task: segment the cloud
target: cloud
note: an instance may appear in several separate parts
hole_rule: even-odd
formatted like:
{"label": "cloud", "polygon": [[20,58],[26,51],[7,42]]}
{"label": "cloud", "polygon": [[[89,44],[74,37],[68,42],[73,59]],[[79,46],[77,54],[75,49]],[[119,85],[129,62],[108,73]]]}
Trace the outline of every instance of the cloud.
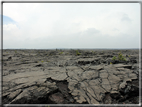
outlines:
{"label": "cloud", "polygon": [[[3,30],[3,43],[4,48],[13,48],[11,47],[20,48],[46,48],[44,49],[51,48],[106,48],[108,47],[113,48],[134,47],[138,47],[137,45],[139,40],[140,30],[140,11],[139,13],[140,8],[139,4],[115,3],[117,4],[107,3],[67,3],[27,3],[4,3],[3,8],[3,13],[5,18],[6,15],[7,20],[4,21]],[[136,40],[133,39],[136,38]]]}
{"label": "cloud", "polygon": [[123,14],[122,19],[121,17],[121,21],[126,21],[131,22],[131,20],[128,16],[127,14]]}
{"label": "cloud", "polygon": [[17,30],[18,30],[18,26],[17,28],[16,24],[4,24],[3,27],[4,30],[8,32],[8,31]]}
{"label": "cloud", "polygon": [[88,28],[87,30],[82,33],[82,35],[90,36],[94,36],[99,33],[100,33],[100,31],[94,28]]}

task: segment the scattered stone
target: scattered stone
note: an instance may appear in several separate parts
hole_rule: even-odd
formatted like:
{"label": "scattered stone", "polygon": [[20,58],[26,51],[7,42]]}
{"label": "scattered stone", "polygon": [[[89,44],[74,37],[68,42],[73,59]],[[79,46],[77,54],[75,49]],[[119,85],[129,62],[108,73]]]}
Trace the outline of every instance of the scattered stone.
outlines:
{"label": "scattered stone", "polygon": [[49,98],[53,104],[63,104],[64,103],[64,99],[62,94],[58,92],[58,93],[53,94],[50,96],[49,97]]}
{"label": "scattered stone", "polygon": [[112,99],[110,95],[111,94],[106,94],[106,96],[104,98],[104,104],[111,104],[112,103]]}

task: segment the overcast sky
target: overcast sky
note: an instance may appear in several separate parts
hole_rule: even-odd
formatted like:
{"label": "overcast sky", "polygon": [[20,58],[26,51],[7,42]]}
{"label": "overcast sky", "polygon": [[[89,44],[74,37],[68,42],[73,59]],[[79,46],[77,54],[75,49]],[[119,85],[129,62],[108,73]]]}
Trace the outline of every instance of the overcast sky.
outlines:
{"label": "overcast sky", "polygon": [[3,49],[15,48],[38,49],[61,48],[139,48],[140,40],[140,3],[4,3],[3,6]]}

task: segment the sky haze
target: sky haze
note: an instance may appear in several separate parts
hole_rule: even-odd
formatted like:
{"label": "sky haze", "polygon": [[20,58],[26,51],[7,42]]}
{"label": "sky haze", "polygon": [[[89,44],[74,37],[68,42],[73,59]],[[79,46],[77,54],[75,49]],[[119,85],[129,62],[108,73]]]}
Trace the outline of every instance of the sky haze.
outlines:
{"label": "sky haze", "polygon": [[3,6],[3,49],[19,49],[23,48],[30,49],[41,49],[62,48],[139,48],[140,40],[140,3],[4,3]]}

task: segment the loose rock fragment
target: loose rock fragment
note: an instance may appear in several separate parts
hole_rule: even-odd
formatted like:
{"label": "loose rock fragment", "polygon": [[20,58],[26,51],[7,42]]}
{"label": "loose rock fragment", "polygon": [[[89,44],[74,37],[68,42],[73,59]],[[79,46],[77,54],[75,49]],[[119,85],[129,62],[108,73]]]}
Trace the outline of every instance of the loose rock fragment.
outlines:
{"label": "loose rock fragment", "polygon": [[64,103],[64,99],[62,94],[58,92],[59,93],[52,94],[50,97],[49,95],[49,99],[52,101],[50,102],[54,102],[56,104],[63,104]]}

